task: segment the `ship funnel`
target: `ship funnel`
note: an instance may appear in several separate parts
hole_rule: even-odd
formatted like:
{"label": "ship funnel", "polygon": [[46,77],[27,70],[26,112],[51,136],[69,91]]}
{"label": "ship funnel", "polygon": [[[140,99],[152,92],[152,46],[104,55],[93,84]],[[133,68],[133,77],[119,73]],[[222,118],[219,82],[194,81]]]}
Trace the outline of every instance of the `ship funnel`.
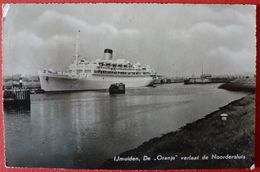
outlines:
{"label": "ship funnel", "polygon": [[104,59],[107,60],[112,60],[113,52],[113,50],[109,49],[105,49],[104,52]]}

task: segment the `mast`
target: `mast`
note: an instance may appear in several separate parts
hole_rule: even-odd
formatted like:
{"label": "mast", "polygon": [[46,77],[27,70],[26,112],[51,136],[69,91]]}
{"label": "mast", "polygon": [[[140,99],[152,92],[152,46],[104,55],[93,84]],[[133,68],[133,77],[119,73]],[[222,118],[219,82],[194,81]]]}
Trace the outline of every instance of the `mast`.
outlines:
{"label": "mast", "polygon": [[202,63],[202,74],[201,74],[203,77],[203,60]]}
{"label": "mast", "polygon": [[79,36],[80,30],[78,30],[76,37],[75,52],[75,57],[76,67],[75,71],[76,69],[76,74],[78,74],[78,62],[79,52],[78,54],[79,50]]}

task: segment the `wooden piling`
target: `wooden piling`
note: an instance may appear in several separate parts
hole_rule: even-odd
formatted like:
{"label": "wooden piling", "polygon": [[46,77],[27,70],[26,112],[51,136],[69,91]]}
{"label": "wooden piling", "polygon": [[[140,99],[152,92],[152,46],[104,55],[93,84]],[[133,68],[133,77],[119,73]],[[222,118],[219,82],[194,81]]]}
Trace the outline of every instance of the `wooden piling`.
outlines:
{"label": "wooden piling", "polygon": [[10,107],[14,108],[18,107],[23,106],[27,108],[30,108],[31,101],[30,98],[30,93],[29,89],[23,88],[13,88],[9,90],[4,90],[4,107]]}

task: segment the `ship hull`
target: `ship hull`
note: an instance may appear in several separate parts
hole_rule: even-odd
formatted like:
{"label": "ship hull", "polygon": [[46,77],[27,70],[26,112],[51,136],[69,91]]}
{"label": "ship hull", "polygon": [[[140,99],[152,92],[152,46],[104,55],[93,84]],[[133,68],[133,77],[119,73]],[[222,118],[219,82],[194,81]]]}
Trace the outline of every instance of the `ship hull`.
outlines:
{"label": "ship hull", "polygon": [[111,84],[118,83],[124,83],[127,88],[143,87],[152,84],[153,80],[153,78],[149,76],[141,77],[127,77],[99,76],[90,76],[86,78],[82,79],[76,79],[68,77],[61,77],[49,75],[40,75],[40,81],[41,87],[44,91],[48,92],[67,91],[73,91],[94,90],[108,90]]}

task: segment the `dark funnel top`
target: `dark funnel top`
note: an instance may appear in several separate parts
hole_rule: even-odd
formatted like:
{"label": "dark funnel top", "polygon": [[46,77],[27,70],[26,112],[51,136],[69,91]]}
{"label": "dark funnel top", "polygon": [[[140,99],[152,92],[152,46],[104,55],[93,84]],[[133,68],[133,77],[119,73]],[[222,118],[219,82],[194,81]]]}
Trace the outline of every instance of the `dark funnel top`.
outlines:
{"label": "dark funnel top", "polygon": [[105,49],[104,52],[104,53],[108,53],[113,54],[113,50],[109,49]]}

